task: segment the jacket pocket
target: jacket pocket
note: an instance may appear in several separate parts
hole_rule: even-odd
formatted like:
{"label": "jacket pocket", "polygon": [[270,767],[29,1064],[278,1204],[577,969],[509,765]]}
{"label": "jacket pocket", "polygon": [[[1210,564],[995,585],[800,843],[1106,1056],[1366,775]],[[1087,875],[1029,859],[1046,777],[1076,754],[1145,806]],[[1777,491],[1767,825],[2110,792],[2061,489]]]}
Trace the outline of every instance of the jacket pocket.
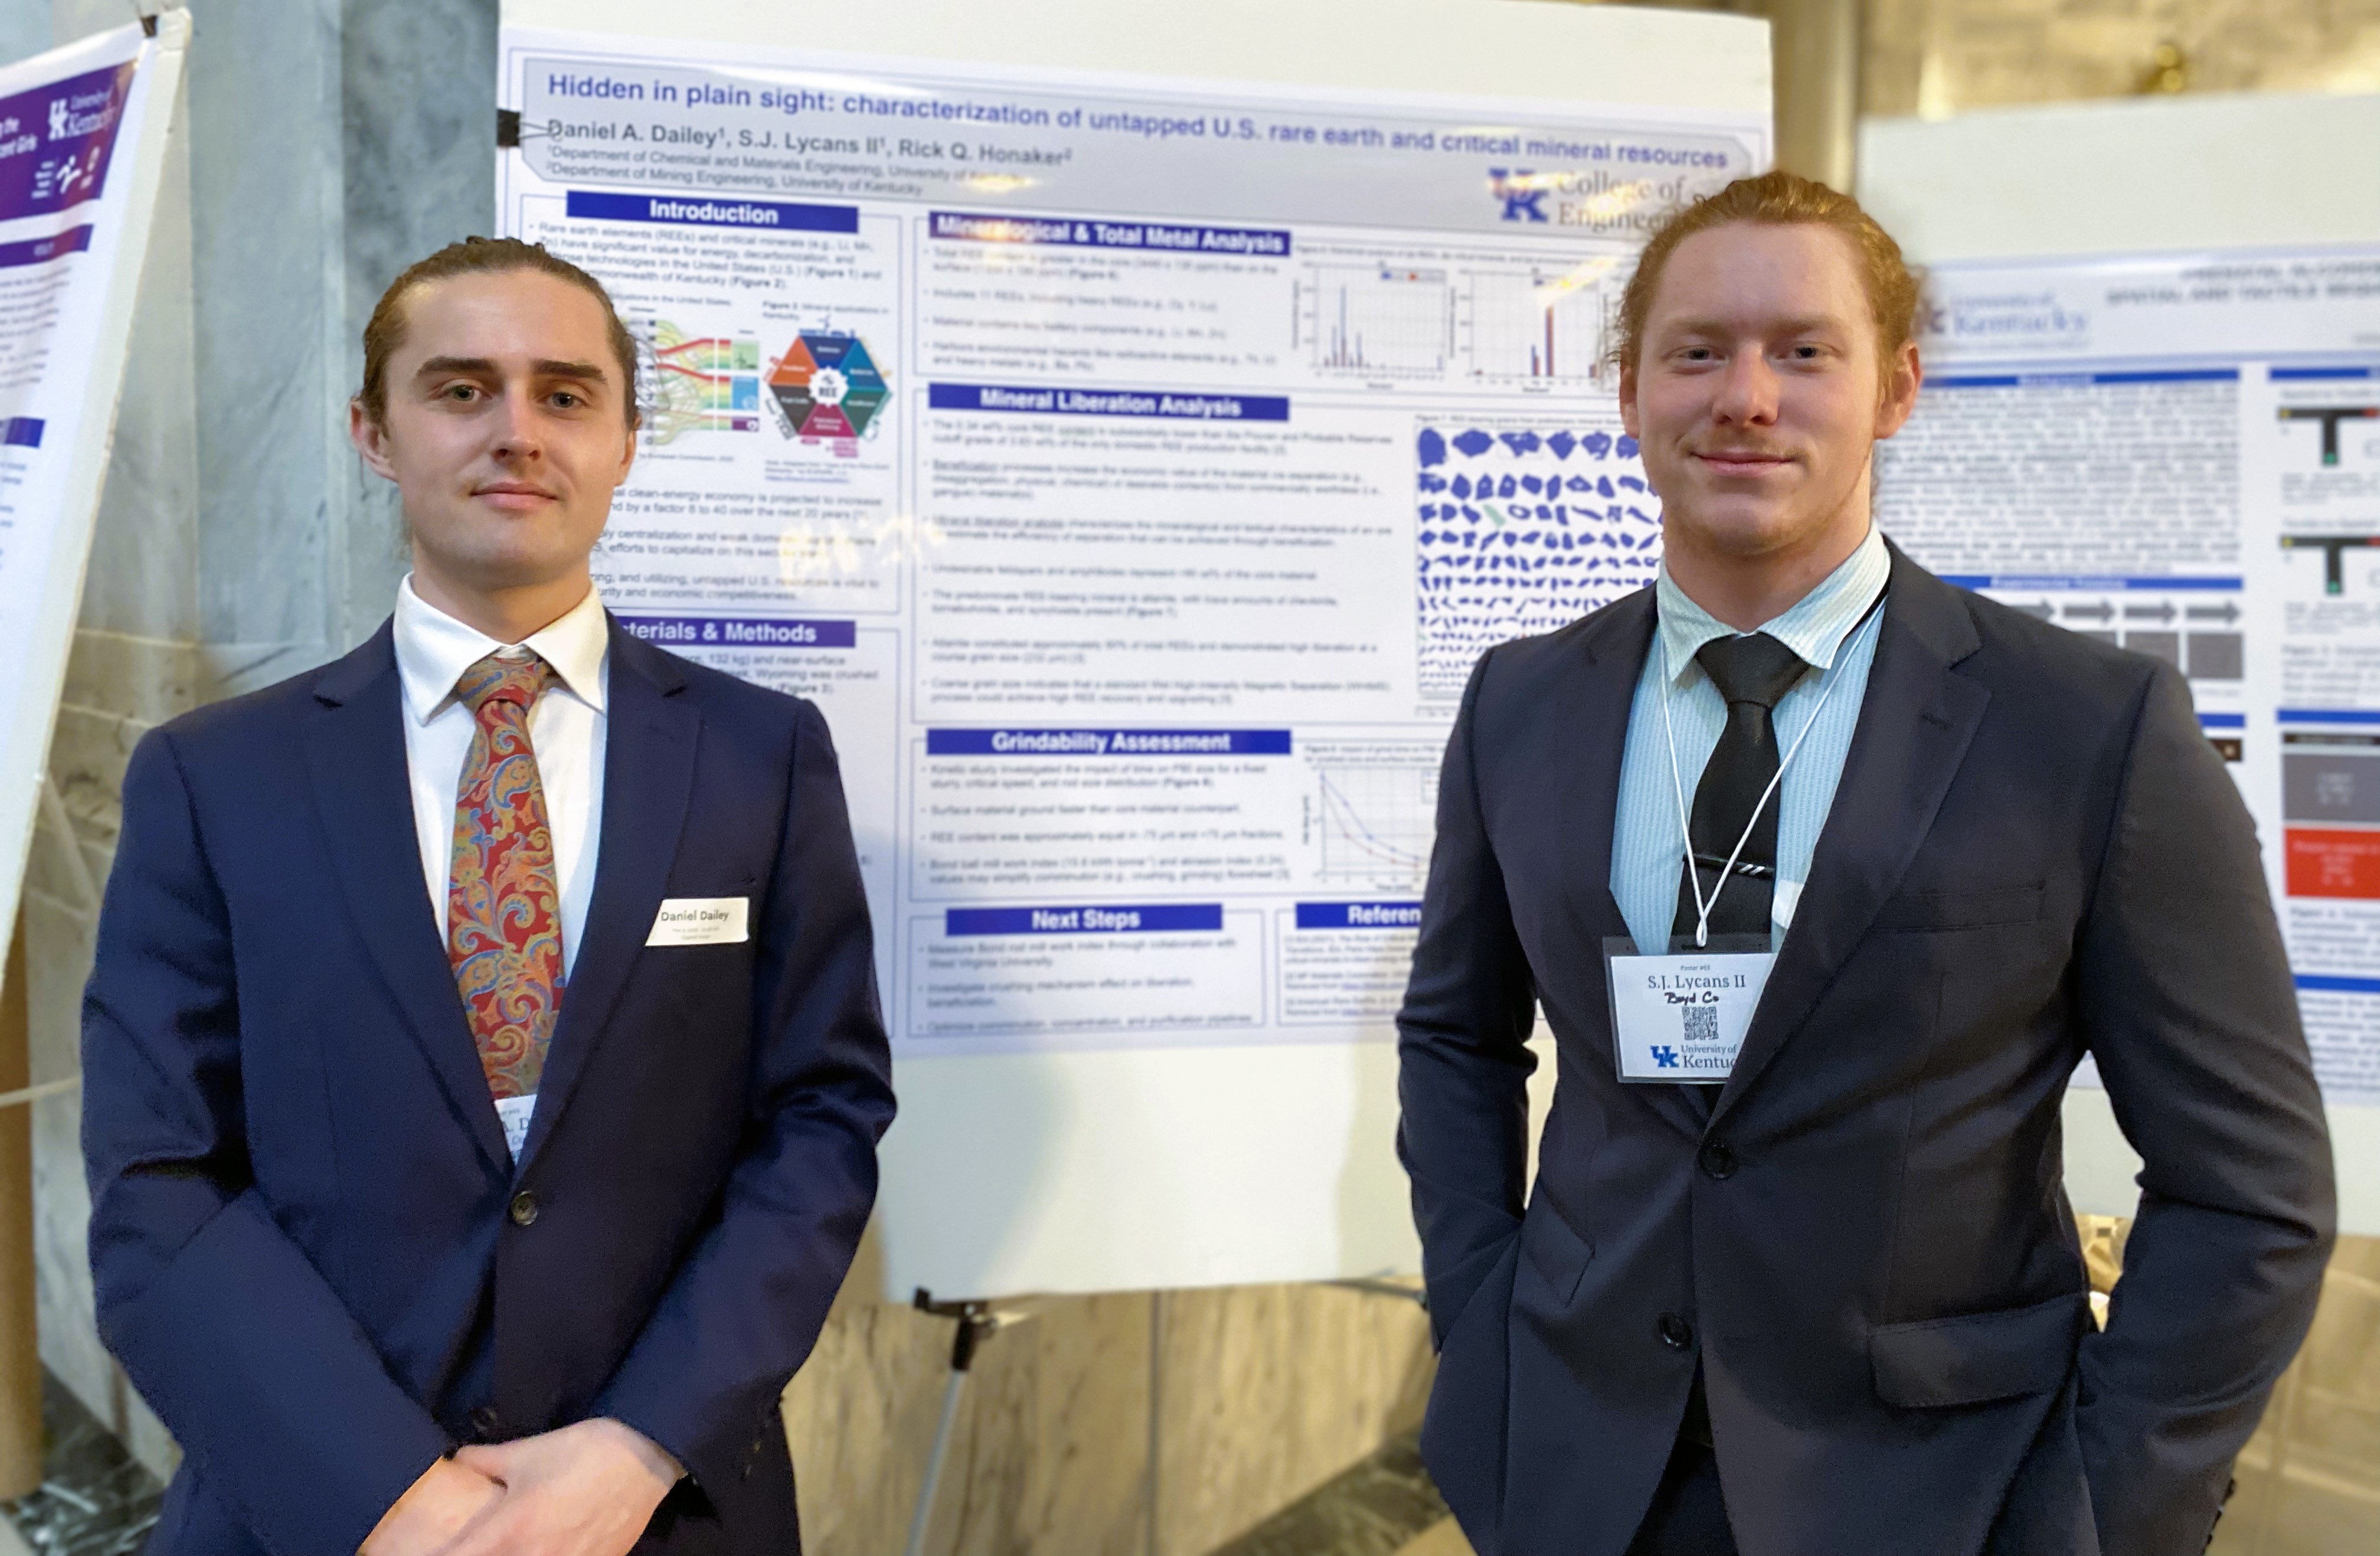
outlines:
{"label": "jacket pocket", "polygon": [[1965,1405],[2052,1391],[2061,1386],[2071,1370],[2086,1312],[2084,1296],[2077,1293],[2029,1307],[1885,1326],[1873,1331],[1870,1348],[1876,1391],[1886,1403],[1901,1407],[1941,1407]]}
{"label": "jacket pocket", "polygon": [[2046,888],[2038,884],[1965,891],[1903,893],[1883,903],[1874,922],[1876,930],[1912,931],[1970,929],[2034,922],[2042,917]]}
{"label": "jacket pocket", "polygon": [[1593,1245],[1574,1231],[1540,1186],[1526,1209],[1521,1233],[1521,1249],[1561,1305],[1567,1305],[1574,1295],[1583,1275],[1593,1257]]}

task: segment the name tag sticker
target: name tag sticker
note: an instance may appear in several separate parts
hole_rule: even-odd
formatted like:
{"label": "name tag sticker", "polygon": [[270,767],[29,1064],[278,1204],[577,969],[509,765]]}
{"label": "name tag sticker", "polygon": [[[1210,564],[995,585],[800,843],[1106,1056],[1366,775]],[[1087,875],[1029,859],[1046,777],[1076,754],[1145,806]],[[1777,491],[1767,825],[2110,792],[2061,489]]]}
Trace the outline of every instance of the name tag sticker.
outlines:
{"label": "name tag sticker", "polygon": [[533,1115],[537,1099],[535,1094],[496,1099],[495,1102],[510,1155],[516,1161],[521,1152]]}
{"label": "name tag sticker", "polygon": [[1666,954],[1640,954],[1633,941],[1621,936],[1606,940],[1605,952],[1619,1079],[1631,1083],[1720,1083],[1729,1078],[1776,959],[1767,936],[1714,936],[1707,947],[1694,948],[1690,937],[1673,943],[1682,948]]}
{"label": "name tag sticker", "polygon": [[737,943],[748,941],[748,897],[663,899],[645,945],[654,947]]}

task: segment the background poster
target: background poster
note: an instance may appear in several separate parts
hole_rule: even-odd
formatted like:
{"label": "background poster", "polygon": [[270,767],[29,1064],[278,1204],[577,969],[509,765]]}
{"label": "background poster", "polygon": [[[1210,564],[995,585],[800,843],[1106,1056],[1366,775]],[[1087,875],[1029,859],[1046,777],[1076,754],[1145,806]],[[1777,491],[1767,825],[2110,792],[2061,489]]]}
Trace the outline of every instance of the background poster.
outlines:
{"label": "background poster", "polygon": [[2187,675],[2204,727],[2227,759],[2257,821],[2319,1080],[2331,1105],[2380,1103],[2380,249],[2304,249],[1934,266],[1921,347],[1929,373],[1916,415],[1877,455],[1877,509],[1882,526],[1921,563],[2019,609],[2173,664]]}
{"label": "background poster", "polygon": [[1607,330],[1632,244],[1649,215],[1751,169],[1753,149],[1716,126],[1560,120],[1479,129],[1415,107],[852,61],[771,67],[673,54],[625,56],[514,31],[522,152],[506,162],[506,227],[582,263],[613,288],[639,342],[648,431],[598,562],[606,602],[656,642],[820,702],[835,730],[855,797],[896,1042],[907,1052],[1378,1037],[1412,939],[1444,731],[1475,654],[1497,640],[1560,625],[1649,578],[1658,554],[1656,513],[1606,382]]}
{"label": "background poster", "polygon": [[[1417,922],[1443,738],[1475,656],[1493,641],[1560,625],[1651,577],[1658,526],[1604,364],[1617,294],[1645,226],[1667,208],[1766,164],[1767,114],[1415,97],[643,41],[508,26],[503,83],[520,137],[498,164],[502,227],[582,263],[612,288],[639,343],[647,431],[596,565],[606,603],[651,641],[820,703],[834,732],[853,804],[905,1097],[923,1097],[938,1137],[887,1143],[888,1284],[998,1289],[1315,1276],[1384,1268],[1300,1224],[1344,1225],[1340,1158],[1355,1150],[1390,1246],[1410,1244],[1387,1135],[1315,1153],[1316,1171],[1234,1178],[1208,1099],[1241,1075],[1238,1125],[1257,1127],[1281,1071],[1260,1054],[1385,1048]],[[1203,1229],[1179,1246],[1018,1258],[996,1249],[1032,1200],[1106,1174],[1100,1216],[1168,1201]],[[1330,1130],[1339,1104],[1316,1091],[1300,1125]],[[1217,1053],[1196,1085],[1176,1080],[1197,1050]],[[1116,1120],[1162,1117],[1127,1139]]]}
{"label": "background poster", "polygon": [[186,12],[161,15],[153,39],[134,24],[0,68],[0,641],[11,647],[0,669],[0,835],[9,851],[0,884],[0,935],[13,926],[77,614],[128,344],[130,320],[189,28]]}

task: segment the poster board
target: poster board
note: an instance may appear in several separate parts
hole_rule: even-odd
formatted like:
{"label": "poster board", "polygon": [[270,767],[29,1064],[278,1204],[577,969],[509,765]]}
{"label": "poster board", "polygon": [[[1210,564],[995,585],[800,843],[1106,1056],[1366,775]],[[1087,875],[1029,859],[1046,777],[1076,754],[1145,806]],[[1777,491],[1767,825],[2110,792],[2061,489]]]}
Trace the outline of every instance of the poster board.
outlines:
{"label": "poster board", "polygon": [[[2380,884],[2359,868],[2372,848],[2357,780],[2380,802],[2380,775],[2364,765],[2380,698],[2343,670],[2380,646],[2358,596],[2380,587],[2359,545],[2380,528],[2380,444],[2357,416],[2380,399],[2380,185],[2338,177],[2326,147],[2380,135],[2380,98],[2238,98],[1982,113],[1949,122],[1874,122],[1862,132],[1860,197],[1931,271],[1925,351],[1932,381],[1906,432],[1878,454],[1878,515],[1916,557],[2011,604],[2174,661],[2190,677],[2200,713],[2255,815],[2330,1117],[2345,1232],[2380,1234]],[[2138,1165],[2087,1065],[2066,1104],[2068,1188],[2078,1210],[2131,1214]]]}
{"label": "poster board", "polygon": [[10,646],[0,664],[0,935],[14,923],[74,632],[129,346],[131,322],[190,30],[188,14],[176,8],[159,15],[153,38],[133,24],[0,68],[0,642]]}
{"label": "poster board", "polygon": [[1472,656],[1488,641],[1560,624],[1650,576],[1658,530],[1600,360],[1609,311],[1645,216],[1768,160],[1767,29],[1735,18],[1470,0],[1305,4],[789,6],[508,0],[499,93],[521,137],[499,160],[499,230],[544,241],[608,281],[644,343],[649,430],[596,567],[608,604],[652,640],[820,701],[841,749],[879,937],[903,1112],[883,1150],[886,1288],[965,1296],[1328,1278],[1411,1271],[1418,1263],[1394,1132],[1393,1013],[1417,916],[1439,749]]}

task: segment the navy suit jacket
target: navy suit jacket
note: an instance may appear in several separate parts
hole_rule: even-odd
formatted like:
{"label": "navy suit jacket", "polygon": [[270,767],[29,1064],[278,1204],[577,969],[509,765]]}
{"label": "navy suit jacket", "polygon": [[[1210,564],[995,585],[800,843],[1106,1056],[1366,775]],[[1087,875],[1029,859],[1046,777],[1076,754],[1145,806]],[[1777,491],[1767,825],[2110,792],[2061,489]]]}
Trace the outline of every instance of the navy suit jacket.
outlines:
{"label": "navy suit jacket", "polygon": [[[390,628],[343,659],[264,691],[196,711],[148,734],[132,756],[84,1015],[84,1140],[93,1202],[90,1238],[101,1334],[185,1450],[152,1551],[324,1556],[351,1552],[416,1477],[457,1442],[511,1439],[606,1415],[639,1429],[687,1466],[639,1550],[777,1554],[796,1546],[794,1485],[777,1414],[780,1392],[814,1344],[876,1192],[875,1146],[893,1112],[866,907],[833,749],[817,709],[662,652],[612,626],[604,797],[592,898],[520,1162],[511,1162],[431,910],[416,843]],[[664,897],[749,897],[747,943],[646,947]]]}
{"label": "navy suit jacket", "polygon": [[[1898,553],[1857,733],[1803,893],[1731,1076],[1720,1092],[1617,1082],[1601,945],[1629,933],[1608,885],[1624,732],[1656,616],[1647,589],[1553,634],[1497,647],[1475,668],[1447,751],[1423,926],[1401,1020],[1401,1129],[1442,1356],[1422,1439],[1427,1462],[1482,1556],[1621,1556],[1648,1510],[1700,1363],[1730,1524],[1744,1556],[2191,1555],[2205,1545],[2233,1460],[2309,1323],[2334,1229],[2325,1126],[2251,821],[2176,673],[1950,588]],[[2060,1100],[2086,1052],[2145,1167],[2109,1327],[2092,1329],[2076,1231],[2062,1188]],[[1538,1005],[1556,1040],[1558,1084],[1524,1209],[1526,1040]]]}

